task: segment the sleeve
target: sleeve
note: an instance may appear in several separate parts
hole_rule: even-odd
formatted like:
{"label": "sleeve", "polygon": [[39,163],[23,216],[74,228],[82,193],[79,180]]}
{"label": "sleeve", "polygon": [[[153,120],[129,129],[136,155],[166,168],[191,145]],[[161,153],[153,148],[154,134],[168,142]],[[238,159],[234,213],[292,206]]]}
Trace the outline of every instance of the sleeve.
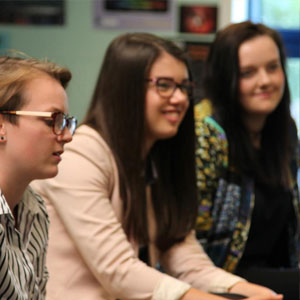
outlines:
{"label": "sleeve", "polygon": [[38,294],[41,300],[46,298],[46,287],[49,277],[49,273],[46,264],[48,242],[48,238],[49,218],[45,204],[42,198],[38,195],[29,187],[26,192],[27,195],[32,198],[35,203],[37,203],[37,207],[38,213],[34,219],[34,223],[30,235],[31,233],[30,243],[28,248],[29,256],[32,261],[37,279],[38,285]]}
{"label": "sleeve", "polygon": [[66,148],[59,170],[59,174],[54,179],[39,181],[39,192],[53,203],[70,236],[88,267],[103,288],[111,295],[116,298],[127,299],[133,299],[178,300],[190,288],[187,284],[160,272],[148,266],[138,259],[131,244],[128,240],[112,204],[112,199],[113,188],[117,180],[114,176],[114,167],[111,153],[107,146],[97,133],[93,131],[90,135],[78,129],[73,140]]}
{"label": "sleeve", "polygon": [[190,284],[192,286],[200,290],[207,292],[215,292],[222,293],[227,292],[234,284],[245,280],[237,276],[227,272],[222,269],[215,266],[196,239],[193,230],[186,238],[184,241],[175,245],[162,255],[162,264],[165,269],[170,275]]}

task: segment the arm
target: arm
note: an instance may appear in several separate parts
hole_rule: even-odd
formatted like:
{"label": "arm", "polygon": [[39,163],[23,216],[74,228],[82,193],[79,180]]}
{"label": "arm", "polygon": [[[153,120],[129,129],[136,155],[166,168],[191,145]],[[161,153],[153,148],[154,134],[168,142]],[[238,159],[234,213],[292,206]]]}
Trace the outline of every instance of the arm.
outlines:
{"label": "arm", "polygon": [[261,296],[272,297],[277,294],[273,291],[268,288],[255,284],[253,284],[249,282],[239,282],[231,287],[229,290],[229,292],[233,293],[242,294],[248,296]]}
{"label": "arm", "polygon": [[[71,144],[66,147],[58,176],[50,180],[40,181],[37,190],[51,202],[85,263],[88,269],[99,283],[99,287],[105,289],[113,298],[130,299],[155,299],[159,300],[172,299],[179,299],[191,286],[149,267],[138,259],[134,250],[135,244],[129,242],[123,230],[121,222],[121,202],[118,187],[118,177],[112,156],[107,146],[97,133],[91,129],[78,129]],[[168,298],[156,296],[163,289]]]}
{"label": "arm", "polygon": [[234,285],[239,282],[244,282],[245,280],[241,278],[216,267],[196,239],[194,232],[191,232],[185,239],[184,241],[173,246],[165,253],[161,257],[162,264],[165,270],[172,276],[190,284],[195,288],[206,292],[225,293]]}
{"label": "arm", "polygon": [[25,193],[23,197],[26,198],[33,198],[33,201],[37,204],[38,212],[34,219],[32,228],[30,234],[30,242],[28,246],[27,250],[32,261],[36,277],[37,277],[39,299],[45,299],[46,295],[46,285],[49,278],[48,270],[46,264],[48,239],[49,219],[45,205],[44,201],[42,200],[40,196],[35,193],[31,188],[28,188]]}
{"label": "arm", "polygon": [[239,277],[216,267],[205,253],[201,245],[199,245],[192,232],[182,243],[175,245],[162,256],[162,262],[165,269],[173,276],[183,281],[187,282],[199,290],[192,289],[186,293],[182,300],[205,299],[210,299],[214,300],[217,296],[209,295],[203,292],[218,293],[232,293],[241,294],[250,297],[249,300],[262,299],[280,299],[283,297],[277,295],[269,289],[255,284],[250,283]]}

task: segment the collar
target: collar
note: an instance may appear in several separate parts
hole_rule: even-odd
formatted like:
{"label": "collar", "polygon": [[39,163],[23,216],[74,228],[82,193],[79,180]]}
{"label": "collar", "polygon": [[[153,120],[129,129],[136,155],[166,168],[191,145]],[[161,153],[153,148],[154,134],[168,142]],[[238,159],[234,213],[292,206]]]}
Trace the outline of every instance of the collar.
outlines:
{"label": "collar", "polygon": [[[33,215],[37,214],[39,211],[39,207],[37,201],[35,201],[35,198],[33,190],[29,187],[27,187],[19,203],[17,204],[19,208],[18,212],[20,209],[24,211],[25,210],[29,212]],[[9,215],[14,219],[12,212],[0,188],[0,215]]]}

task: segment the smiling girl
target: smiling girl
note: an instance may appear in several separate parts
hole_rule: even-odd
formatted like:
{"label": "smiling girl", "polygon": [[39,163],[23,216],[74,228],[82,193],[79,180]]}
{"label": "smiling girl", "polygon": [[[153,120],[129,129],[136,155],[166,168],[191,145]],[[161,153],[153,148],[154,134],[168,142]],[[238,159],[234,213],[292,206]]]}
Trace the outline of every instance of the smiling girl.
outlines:
{"label": "smiling girl", "polygon": [[[110,45],[106,53],[87,116],[75,135],[72,143],[66,150],[59,174],[55,179],[35,182],[35,187],[47,200],[51,221],[48,264],[51,275],[48,292],[48,299],[56,300],[67,299],[111,300],[115,299],[196,300],[216,300],[222,298],[206,292],[247,292],[247,295],[261,295],[261,299],[281,299],[281,296],[274,296],[270,290],[249,284],[240,278],[215,267],[205,254],[195,238],[194,230],[197,205],[194,154],[194,130],[193,109],[189,97],[193,85],[188,76],[186,60],[182,50],[168,41],[150,34],[136,33],[119,36]],[[166,272],[157,270],[158,262]]]}
{"label": "smiling girl", "polygon": [[290,113],[290,97],[285,65],[285,57],[283,44],[279,35],[276,31],[261,24],[254,24],[248,21],[243,23],[232,24],[220,31],[212,45],[203,73],[205,94],[209,100],[203,100],[196,107],[196,126],[197,144],[196,148],[197,174],[197,182],[201,199],[198,210],[197,233],[198,238],[216,265],[246,278],[254,282],[265,285],[284,295],[284,299],[299,299],[300,215],[300,198],[296,179],[299,159],[297,147],[298,140],[296,127]]}

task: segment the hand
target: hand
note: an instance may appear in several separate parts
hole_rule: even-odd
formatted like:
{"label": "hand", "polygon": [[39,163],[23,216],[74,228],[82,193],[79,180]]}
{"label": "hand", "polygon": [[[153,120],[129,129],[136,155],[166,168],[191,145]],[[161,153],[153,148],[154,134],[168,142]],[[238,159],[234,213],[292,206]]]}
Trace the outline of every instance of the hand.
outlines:
{"label": "hand", "polygon": [[283,299],[283,296],[281,295],[276,294],[275,292],[268,288],[255,284],[248,282],[238,282],[230,288],[229,292],[232,293],[242,294],[249,297],[251,297],[246,299],[253,300],[272,300]]}
{"label": "hand", "polygon": [[[179,300],[225,300],[225,298],[223,297],[212,294],[209,294],[205,292],[197,290],[197,289],[192,288]],[[252,300],[273,300],[273,299],[271,299],[264,298],[262,299],[249,299]],[[279,300],[278,299],[274,299],[274,300],[277,300]]]}
{"label": "hand", "polygon": [[283,299],[283,295],[279,294],[272,294],[274,295],[266,296],[268,295],[262,295],[254,296],[244,299],[247,300],[281,300]]}
{"label": "hand", "polygon": [[[220,296],[215,295],[200,291],[193,288],[192,288],[179,300],[225,300],[225,298]],[[247,300],[282,300],[283,298],[283,296],[282,295],[278,295],[273,292],[271,294],[265,295],[257,295],[244,299]]]}

